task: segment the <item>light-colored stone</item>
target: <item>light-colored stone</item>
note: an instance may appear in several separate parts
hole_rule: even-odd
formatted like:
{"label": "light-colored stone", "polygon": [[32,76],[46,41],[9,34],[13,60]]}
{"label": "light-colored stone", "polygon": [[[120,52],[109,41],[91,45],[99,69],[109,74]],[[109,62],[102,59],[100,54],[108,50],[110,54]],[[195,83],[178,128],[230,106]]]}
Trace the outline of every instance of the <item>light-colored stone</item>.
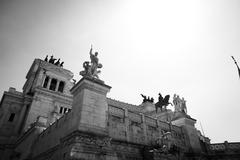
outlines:
{"label": "light-colored stone", "polygon": [[81,127],[82,129],[81,125],[84,124],[94,128],[94,127],[106,129],[107,121],[106,116],[107,118],[106,114],[108,110],[108,106],[106,98],[106,95],[109,91],[111,87],[101,83],[97,83],[95,82],[90,79],[82,78],[76,85],[72,90],[73,96],[74,96],[72,109],[75,115],[74,119],[79,119],[74,122],[80,124],[79,130]]}

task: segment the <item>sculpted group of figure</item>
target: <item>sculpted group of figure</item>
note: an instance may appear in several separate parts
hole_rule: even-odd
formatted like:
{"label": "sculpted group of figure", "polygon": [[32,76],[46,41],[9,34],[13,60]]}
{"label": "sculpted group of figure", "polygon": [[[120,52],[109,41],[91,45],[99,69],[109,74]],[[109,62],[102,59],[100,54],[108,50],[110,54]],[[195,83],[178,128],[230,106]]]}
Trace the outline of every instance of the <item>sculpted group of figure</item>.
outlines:
{"label": "sculpted group of figure", "polygon": [[[179,112],[186,113],[187,115],[186,101],[183,97],[182,100],[179,96],[179,95],[174,94],[173,99],[173,105],[170,101],[169,103],[170,95],[166,95],[163,99],[163,97],[160,92],[159,94],[158,101],[159,102],[155,103],[156,113],[160,107],[161,112],[162,111],[166,110],[166,108],[169,104],[173,106],[174,104],[174,108],[175,112]],[[143,103],[148,102],[152,102],[153,104],[154,100],[155,99],[148,97],[148,100],[142,93],[141,95],[144,99],[143,98]]]}
{"label": "sculpted group of figure", "polygon": [[179,95],[174,94],[173,98],[173,102],[175,109],[176,112],[180,112],[187,113],[186,102],[186,101],[182,96],[182,100],[179,96]]}
{"label": "sculpted group of figure", "polygon": [[82,71],[81,70],[80,75],[85,76],[94,77],[92,78],[97,78],[97,79],[99,78],[98,75],[101,71],[97,69],[102,68],[102,64],[100,64],[97,55],[98,57],[98,52],[95,52],[93,55],[92,50],[92,45],[90,51],[89,55],[90,53],[90,58],[91,62],[87,61],[86,60],[83,64],[84,71]]}
{"label": "sculpted group of figure", "polygon": [[[50,57],[50,59],[48,60],[48,55],[45,58],[44,61],[48,62],[49,63],[56,65],[57,66],[63,67],[64,62],[60,62],[60,58],[58,58],[58,60],[56,58],[53,57],[53,55]],[[56,60],[57,60],[57,61]],[[55,61],[56,61],[56,62]]]}
{"label": "sculpted group of figure", "polygon": [[154,101],[153,97],[150,98],[148,95],[148,97],[142,94],[141,95],[143,98],[143,103],[148,102],[149,102],[153,103]]}

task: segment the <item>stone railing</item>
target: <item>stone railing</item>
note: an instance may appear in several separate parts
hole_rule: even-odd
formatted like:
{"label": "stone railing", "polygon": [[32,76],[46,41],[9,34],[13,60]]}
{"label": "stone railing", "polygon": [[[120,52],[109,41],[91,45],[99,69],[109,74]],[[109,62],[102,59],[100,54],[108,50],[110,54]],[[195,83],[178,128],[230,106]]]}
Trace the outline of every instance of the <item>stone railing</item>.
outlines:
{"label": "stone railing", "polygon": [[184,140],[183,135],[182,128],[178,127],[179,126],[170,125],[169,123],[162,121],[156,119],[140,113],[128,110],[129,109],[109,105],[108,113],[108,117],[109,133],[111,137],[116,139],[129,141],[130,142],[144,144],[151,144],[156,141],[156,140],[162,133],[162,129],[164,132],[172,130],[173,135],[173,139],[176,139],[176,143],[180,145],[184,145]]}
{"label": "stone railing", "polygon": [[38,139],[40,139],[44,137],[46,135],[50,133],[57,128],[61,128],[62,125],[65,124],[65,120],[66,122],[69,118],[70,120],[71,114],[72,112],[70,111],[68,112],[62,116],[53,123],[51,124],[44,130],[39,134]]}
{"label": "stone railing", "polygon": [[240,151],[240,142],[234,142],[230,143],[226,141],[224,143],[220,143],[210,144],[210,151]]}

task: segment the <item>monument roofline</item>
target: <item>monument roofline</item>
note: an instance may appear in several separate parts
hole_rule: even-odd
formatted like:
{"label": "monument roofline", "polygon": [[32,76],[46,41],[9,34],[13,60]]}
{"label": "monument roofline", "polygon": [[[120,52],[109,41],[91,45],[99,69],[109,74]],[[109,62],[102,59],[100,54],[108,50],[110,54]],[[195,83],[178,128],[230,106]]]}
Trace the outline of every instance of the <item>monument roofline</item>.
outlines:
{"label": "monument roofline", "polygon": [[45,61],[38,58],[36,59],[35,59],[31,66],[31,67],[26,76],[27,79],[31,74],[33,71],[34,73],[34,67],[36,63],[40,68],[42,68],[48,70],[52,70],[50,69],[56,70],[60,72],[66,76],[71,78],[73,77],[73,73],[69,70],[63,68],[50,63]]}

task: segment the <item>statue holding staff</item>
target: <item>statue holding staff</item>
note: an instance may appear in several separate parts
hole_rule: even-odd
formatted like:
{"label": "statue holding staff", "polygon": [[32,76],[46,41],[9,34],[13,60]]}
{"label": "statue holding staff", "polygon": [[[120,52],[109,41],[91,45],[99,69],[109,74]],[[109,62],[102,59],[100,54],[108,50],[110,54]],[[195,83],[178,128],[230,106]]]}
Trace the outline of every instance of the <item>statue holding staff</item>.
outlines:
{"label": "statue holding staff", "polygon": [[92,44],[91,47],[89,54],[90,54],[90,60],[91,60],[90,62],[86,61],[83,63],[84,71],[82,71],[81,70],[80,75],[85,76],[87,76],[99,79],[98,74],[102,71],[98,70],[98,68],[102,68],[102,64],[99,63],[99,60],[97,56],[98,56],[98,52],[95,52],[93,55],[92,51],[93,53]]}

